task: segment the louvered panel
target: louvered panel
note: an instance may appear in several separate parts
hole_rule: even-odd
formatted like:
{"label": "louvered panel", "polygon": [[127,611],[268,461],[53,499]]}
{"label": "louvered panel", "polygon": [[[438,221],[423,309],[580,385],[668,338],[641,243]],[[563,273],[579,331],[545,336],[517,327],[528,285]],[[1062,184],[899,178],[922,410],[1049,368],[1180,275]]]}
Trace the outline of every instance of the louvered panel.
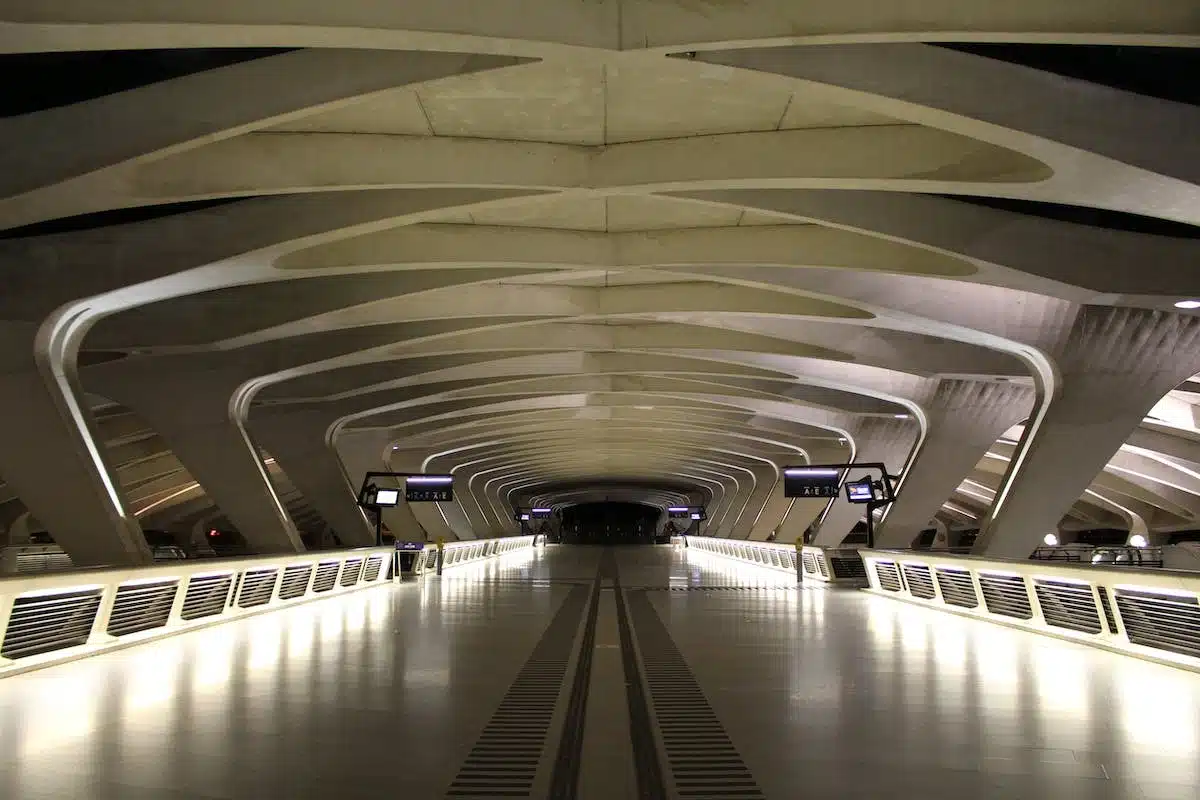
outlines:
{"label": "louvered panel", "polygon": [[809,551],[802,554],[802,562],[805,573],[813,575],[817,574],[817,565],[815,555]]}
{"label": "louvered panel", "polygon": [[361,558],[347,559],[343,565],[341,573],[340,584],[343,587],[350,587],[356,585],[362,572],[363,561]]}
{"label": "louvered panel", "polygon": [[303,564],[285,567],[280,587],[279,595],[280,599],[292,599],[304,596],[307,591],[310,578],[313,571],[313,564]]}
{"label": "louvered panel", "polygon": [[242,608],[248,608],[266,604],[271,600],[279,570],[275,568],[248,570],[243,574],[241,583],[238,593],[238,606]]}
{"label": "louvered panel", "polygon": [[895,562],[889,561],[874,561],[876,575],[881,589],[891,592],[901,592],[903,588],[900,577],[899,571]]}
{"label": "louvered panel", "polygon": [[323,561],[318,564],[316,574],[313,580],[312,591],[316,593],[326,592],[332,590],[336,584],[338,573],[340,569],[340,562],[336,561]]}
{"label": "louvered panel", "polygon": [[938,585],[945,603],[966,608],[974,608],[978,606],[978,599],[970,573],[962,570],[938,567],[935,572]]}
{"label": "louvered panel", "polygon": [[1180,595],[1144,590],[1117,589],[1116,594],[1116,603],[1129,640],[1135,644],[1200,658],[1200,603],[1196,596]]}
{"label": "louvered panel", "polygon": [[910,593],[915,597],[922,599],[934,599],[936,594],[931,571],[928,565],[912,563],[903,563],[902,568]]}
{"label": "louvered panel", "polygon": [[978,576],[986,608],[990,613],[1022,619],[1031,619],[1033,615],[1032,607],[1023,576],[980,572]]}
{"label": "louvered panel", "polygon": [[383,565],[383,556],[372,556],[367,561],[364,570],[363,578],[364,582],[374,582],[379,578],[380,572]]}
{"label": "louvered panel", "polygon": [[107,626],[107,634],[115,636],[120,636],[165,626],[178,589],[179,580],[174,579],[149,583],[124,584],[118,588]]}
{"label": "louvered panel", "polygon": [[215,575],[192,576],[189,581],[181,616],[185,620],[189,620],[219,614],[224,610],[234,576],[229,573]]}
{"label": "louvered panel", "polygon": [[857,579],[865,581],[867,577],[864,563],[859,555],[851,556],[828,556],[832,569],[834,579]]}
{"label": "louvered panel", "polygon": [[20,596],[15,599],[0,650],[0,657],[14,660],[75,646],[86,644],[101,602],[102,589],[98,587],[43,594]]}
{"label": "louvered panel", "polygon": [[1046,579],[1034,579],[1035,591],[1045,619],[1048,625],[1094,634],[1102,632],[1102,628],[1092,587],[1086,584]]}

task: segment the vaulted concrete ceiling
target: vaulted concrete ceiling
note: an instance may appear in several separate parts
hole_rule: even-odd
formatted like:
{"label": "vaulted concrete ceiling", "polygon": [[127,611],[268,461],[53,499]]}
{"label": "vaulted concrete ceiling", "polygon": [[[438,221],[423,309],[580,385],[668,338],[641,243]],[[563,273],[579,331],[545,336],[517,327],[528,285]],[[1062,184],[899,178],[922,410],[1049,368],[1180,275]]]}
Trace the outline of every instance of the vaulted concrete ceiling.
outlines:
{"label": "vaulted concrete ceiling", "polygon": [[[92,426],[129,505],[150,525],[200,517],[205,498],[240,520],[257,519],[218,482],[247,453],[208,455],[197,432],[232,418],[272,457],[273,479],[313,501],[334,527],[357,524],[316,496],[297,437],[337,446],[345,466],[455,472],[462,512],[416,521],[459,536],[508,530],[511,504],[579,502],[598,495],[711,505],[723,533],[761,537],[782,528],[792,507],[777,500],[782,465],[862,456],[871,426],[888,426],[894,471],[907,466],[926,435],[937,389],[950,381],[1001,388],[1015,424],[1037,415],[1087,307],[1173,319],[1175,302],[1196,294],[1200,233],[1200,109],[1187,103],[931,43],[956,42],[1102,48],[1193,48],[1200,44],[1200,11],[1188,0],[1079,2],[915,2],[889,10],[864,0],[822,3],[629,0],[294,4],[274,2],[11,0],[0,5],[0,51],[35,68],[66,51],[100,71],[134,51],[244,55],[0,118],[0,261],[6,266],[0,312],[16,365],[38,334],[39,356],[75,385],[115,403]],[[1081,523],[1185,527],[1200,513],[1196,423],[1177,413],[1169,425],[1149,421],[1117,456],[1069,514]],[[937,514],[947,524],[971,527],[990,508],[1018,446],[1002,437]],[[34,484],[11,459],[0,470],[35,512]],[[1063,207],[1103,209],[1090,219]]]}

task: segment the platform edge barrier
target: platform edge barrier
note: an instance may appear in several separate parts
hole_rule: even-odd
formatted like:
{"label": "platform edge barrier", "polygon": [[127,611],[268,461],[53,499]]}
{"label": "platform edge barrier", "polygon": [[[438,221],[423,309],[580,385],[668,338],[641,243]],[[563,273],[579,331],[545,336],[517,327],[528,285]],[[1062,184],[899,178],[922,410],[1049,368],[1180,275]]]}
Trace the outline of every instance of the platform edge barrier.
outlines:
{"label": "platform edge barrier", "polygon": [[1043,561],[999,560],[973,556],[861,549],[869,584],[865,591],[872,594],[1115,651],[1119,653],[1200,672],[1200,574],[1158,569],[1116,568],[1076,564],[1053,564]]}
{"label": "platform edge barrier", "polygon": [[[100,568],[0,577],[0,678],[216,624],[388,583],[392,571],[392,548],[369,548],[258,556],[244,558],[179,561],[138,568]],[[347,561],[360,560],[357,580],[345,586],[338,578],[329,589],[319,590],[313,579],[321,564],[336,565],[336,575],[341,578]],[[284,598],[280,592],[289,571],[300,576],[309,567],[300,592]],[[269,591],[247,598],[246,575],[251,574],[264,586],[271,580]],[[122,626],[138,629],[127,633],[112,632],[114,614]]]}
{"label": "platform edge barrier", "polygon": [[774,542],[729,539],[703,536],[690,536],[686,538],[687,548],[709,553],[739,562],[788,574],[797,578],[797,554],[795,546]]}
{"label": "platform edge barrier", "polygon": [[[514,551],[533,547],[535,536],[504,537],[491,539],[448,542],[443,545],[443,571],[456,567],[465,566],[508,554]],[[436,565],[437,545],[427,544],[424,549],[422,572],[434,569]]]}

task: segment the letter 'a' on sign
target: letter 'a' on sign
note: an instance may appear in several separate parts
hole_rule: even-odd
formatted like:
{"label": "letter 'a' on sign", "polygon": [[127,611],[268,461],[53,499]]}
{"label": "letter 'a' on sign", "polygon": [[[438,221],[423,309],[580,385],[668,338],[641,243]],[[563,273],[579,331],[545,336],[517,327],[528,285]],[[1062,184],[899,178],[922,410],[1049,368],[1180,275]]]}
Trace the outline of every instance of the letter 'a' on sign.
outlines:
{"label": "letter 'a' on sign", "polygon": [[842,469],[828,467],[786,467],[784,471],[784,497],[829,499],[838,497]]}
{"label": "letter 'a' on sign", "polygon": [[405,498],[407,502],[449,502],[453,500],[453,475],[411,475],[405,478]]}

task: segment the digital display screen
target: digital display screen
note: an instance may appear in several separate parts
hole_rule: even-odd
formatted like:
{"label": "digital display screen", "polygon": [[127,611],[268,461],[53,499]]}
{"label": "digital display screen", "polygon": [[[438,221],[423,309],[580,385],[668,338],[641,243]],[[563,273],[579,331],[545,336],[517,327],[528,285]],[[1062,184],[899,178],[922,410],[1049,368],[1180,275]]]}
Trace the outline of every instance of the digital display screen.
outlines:
{"label": "digital display screen", "polygon": [[549,517],[552,512],[552,508],[534,508],[530,510],[533,518],[542,518]]}
{"label": "digital display screen", "polygon": [[868,503],[874,500],[874,489],[870,481],[864,481],[860,482],[846,483],[846,490],[847,500],[851,503]]}
{"label": "digital display screen", "polygon": [[399,490],[395,489],[379,489],[376,494],[375,500],[375,504],[382,507],[393,507],[399,504]]}
{"label": "digital display screen", "polygon": [[422,542],[396,541],[395,544],[395,549],[399,551],[419,551],[424,549],[426,543]]}
{"label": "digital display screen", "polygon": [[690,516],[691,521],[692,520],[699,520],[703,519],[701,514],[697,512],[693,512]]}
{"label": "digital display screen", "polygon": [[531,517],[529,513],[524,513],[519,515],[519,520],[522,521],[529,521]]}
{"label": "digital display screen", "polygon": [[414,475],[406,478],[405,495],[407,502],[449,502],[453,500],[453,477],[449,475]]}
{"label": "digital display screen", "polygon": [[835,468],[815,467],[789,467],[784,470],[784,497],[803,498],[820,498],[825,499],[838,498],[841,470]]}
{"label": "digital display screen", "polygon": [[688,508],[668,508],[668,517],[674,519],[688,519],[691,512]]}

